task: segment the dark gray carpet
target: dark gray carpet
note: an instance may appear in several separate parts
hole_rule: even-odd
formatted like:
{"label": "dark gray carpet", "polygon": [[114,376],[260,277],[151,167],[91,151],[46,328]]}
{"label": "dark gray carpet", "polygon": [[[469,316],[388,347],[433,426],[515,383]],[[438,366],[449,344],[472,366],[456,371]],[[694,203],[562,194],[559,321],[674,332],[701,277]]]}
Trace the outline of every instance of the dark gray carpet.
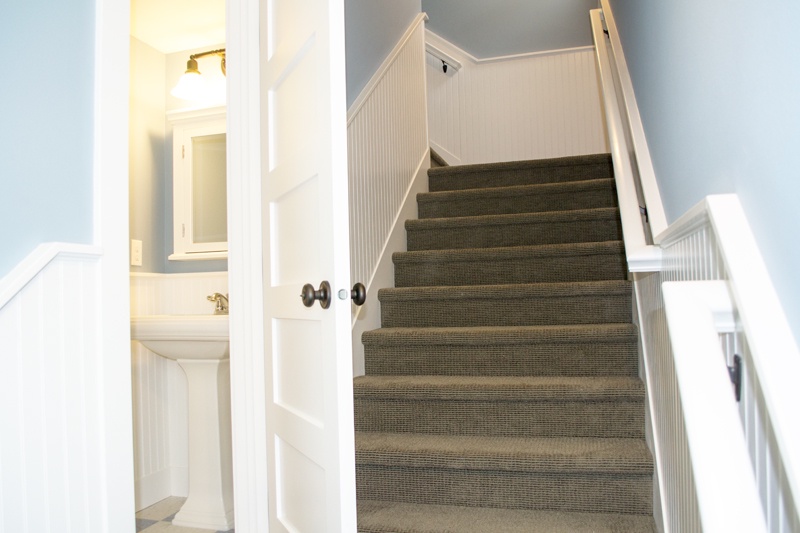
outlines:
{"label": "dark gray carpet", "polygon": [[557,159],[430,169],[430,192],[418,196],[420,220],[406,221],[409,251],[395,254],[395,287],[379,291],[383,328],[364,333],[366,375],[355,379],[357,493],[359,500],[359,532],[655,532],[652,516],[652,460],[644,441],[644,386],[638,378],[637,331],[632,323],[631,298],[610,159],[606,154]]}

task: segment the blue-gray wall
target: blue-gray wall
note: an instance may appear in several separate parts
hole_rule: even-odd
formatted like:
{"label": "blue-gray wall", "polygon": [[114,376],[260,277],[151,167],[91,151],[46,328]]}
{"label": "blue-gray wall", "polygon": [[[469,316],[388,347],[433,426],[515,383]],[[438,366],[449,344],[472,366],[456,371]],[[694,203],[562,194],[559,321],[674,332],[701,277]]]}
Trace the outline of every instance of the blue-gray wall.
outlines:
{"label": "blue-gray wall", "polygon": [[165,103],[165,55],[137,39],[130,37],[130,102],[129,125],[129,223],[130,239],[142,240],[143,252],[142,266],[130,266],[131,272],[164,272],[166,267],[166,234],[172,230],[172,221],[166,217],[167,167],[171,162],[166,155],[167,131]]}
{"label": "blue-gray wall", "polygon": [[93,190],[92,158],[93,148],[94,2],[90,0],[73,0],[69,2],[55,2],[48,0],[27,0],[23,2],[4,2],[0,19],[0,48],[5,51],[0,82],[0,231],[0,277],[6,274],[41,242],[60,241],[88,244],[92,242]]}
{"label": "blue-gray wall", "polygon": [[800,169],[798,155],[800,146],[800,3],[777,0],[754,2],[722,0],[610,0],[615,15],[669,221],[673,221],[708,194],[737,192],[796,337],[800,340],[800,253],[797,231],[800,226]]}
{"label": "blue-gray wall", "polygon": [[349,108],[399,40],[414,18],[421,10],[421,0],[345,0],[346,60],[347,104]]}
{"label": "blue-gray wall", "polygon": [[593,45],[588,12],[597,7],[597,0],[422,0],[422,8],[429,16],[428,29],[478,58],[483,58]]}

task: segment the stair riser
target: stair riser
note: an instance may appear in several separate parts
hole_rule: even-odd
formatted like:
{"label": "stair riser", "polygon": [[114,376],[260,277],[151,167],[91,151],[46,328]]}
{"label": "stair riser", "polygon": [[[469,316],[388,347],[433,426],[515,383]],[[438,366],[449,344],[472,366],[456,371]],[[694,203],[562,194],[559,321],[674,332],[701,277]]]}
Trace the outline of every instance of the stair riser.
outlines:
{"label": "stair riser", "polygon": [[650,475],[624,474],[498,472],[494,471],[390,467],[361,464],[357,456],[356,478],[358,498],[400,502],[504,508],[638,514],[652,514],[652,483]]}
{"label": "stair riser", "polygon": [[608,208],[618,206],[614,187],[605,187],[599,189],[587,191],[567,191],[555,193],[541,193],[525,195],[520,194],[502,197],[486,198],[478,194],[468,198],[430,200],[430,197],[423,194],[418,196],[419,219],[489,215],[531,213],[569,210],[576,209]]}
{"label": "stair riser", "polygon": [[574,222],[557,222],[548,224],[534,223],[529,224],[476,226],[465,228],[407,229],[408,251],[470,248],[482,248],[506,246],[517,246],[587,242],[597,242],[622,239],[621,226],[618,220],[587,220]]}
{"label": "stair riser", "polygon": [[636,376],[638,371],[637,343],[633,340],[620,342],[555,344],[543,343],[524,345],[480,345],[438,346],[365,344],[365,367],[367,375],[436,375],[499,376]]}
{"label": "stair riser", "polygon": [[625,257],[621,254],[603,254],[575,256],[566,255],[556,256],[538,256],[520,257],[504,260],[495,260],[480,257],[473,260],[417,262],[395,261],[395,287],[424,286],[444,286],[558,282],[617,280],[625,279],[627,275]]}
{"label": "stair riser", "polygon": [[429,178],[429,190],[432,192],[490,187],[516,186],[549,183],[558,183],[596,179],[605,179],[613,177],[613,169],[610,160],[591,164],[576,166],[543,167],[530,169],[502,170],[486,173],[473,173],[469,174],[459,173],[434,173]]}
{"label": "stair riser", "polygon": [[629,323],[632,318],[630,293],[603,297],[593,296],[489,299],[470,299],[454,297],[448,300],[381,301],[382,327],[452,327],[489,326],[522,326],[608,323]]}
{"label": "stair riser", "polygon": [[472,401],[428,400],[381,400],[355,398],[355,421],[356,431],[516,437],[585,437],[608,438],[644,438],[644,410],[642,401]]}

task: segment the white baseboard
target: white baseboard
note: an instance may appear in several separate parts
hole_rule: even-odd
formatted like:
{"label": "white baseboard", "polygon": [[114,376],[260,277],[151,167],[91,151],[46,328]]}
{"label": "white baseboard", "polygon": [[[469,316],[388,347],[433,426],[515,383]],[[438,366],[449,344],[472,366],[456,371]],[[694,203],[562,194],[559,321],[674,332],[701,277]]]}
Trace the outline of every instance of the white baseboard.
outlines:
{"label": "white baseboard", "polygon": [[135,483],[135,509],[137,512],[173,495],[171,491],[171,481],[172,473],[170,468],[166,468],[159,471],[139,479]]}
{"label": "white baseboard", "polygon": [[461,165],[461,159],[457,156],[440,145],[434,141],[430,139],[430,146],[448,165],[452,166]]}
{"label": "white baseboard", "polygon": [[171,496],[188,497],[188,467],[169,467],[139,479],[135,483],[135,509],[137,512]]}
{"label": "white baseboard", "polygon": [[418,216],[416,194],[428,191],[427,172],[430,167],[430,151],[426,149],[419,163],[413,179],[407,191],[400,209],[395,219],[390,235],[385,244],[377,266],[372,277],[366,285],[367,291],[367,300],[355,313],[352,327],[353,361],[354,376],[364,375],[364,349],[360,336],[366,331],[381,328],[381,321],[380,304],[378,300],[378,292],[380,288],[394,287],[394,265],[392,261],[392,253],[407,250],[405,226],[405,220],[414,219]]}
{"label": "white baseboard", "polygon": [[[645,384],[646,397],[645,402],[645,438],[655,464],[652,483],[653,487],[653,516],[656,527],[657,533],[670,533],[664,510],[666,506],[666,490],[663,484],[663,477],[658,474],[663,471],[663,456],[659,444],[657,421],[653,416],[656,401],[653,395],[652,387],[654,382],[651,378],[647,348],[641,333],[638,337],[639,367],[639,376]],[[634,296],[632,300],[632,314],[634,322],[640,332],[644,330],[645,319],[642,315],[642,304],[640,300],[642,296],[637,284],[634,282]],[[649,274],[634,274],[634,276],[648,275]],[[640,278],[634,277],[636,283]],[[649,275],[658,275],[654,273]]]}

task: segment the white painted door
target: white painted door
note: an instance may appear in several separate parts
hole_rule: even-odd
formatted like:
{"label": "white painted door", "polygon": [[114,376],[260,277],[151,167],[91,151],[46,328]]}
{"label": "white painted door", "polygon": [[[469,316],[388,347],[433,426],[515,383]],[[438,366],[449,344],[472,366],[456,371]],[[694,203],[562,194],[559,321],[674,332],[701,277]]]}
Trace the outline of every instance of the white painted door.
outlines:
{"label": "white painted door", "polygon": [[[356,532],[353,407],[352,398],[352,350],[350,334],[349,255],[343,0],[268,0],[262,4],[261,33],[262,162],[266,370],[270,532]],[[317,301],[310,309],[304,306],[300,297],[303,284],[312,283],[316,289],[324,279],[333,287],[330,307],[324,310]]]}

